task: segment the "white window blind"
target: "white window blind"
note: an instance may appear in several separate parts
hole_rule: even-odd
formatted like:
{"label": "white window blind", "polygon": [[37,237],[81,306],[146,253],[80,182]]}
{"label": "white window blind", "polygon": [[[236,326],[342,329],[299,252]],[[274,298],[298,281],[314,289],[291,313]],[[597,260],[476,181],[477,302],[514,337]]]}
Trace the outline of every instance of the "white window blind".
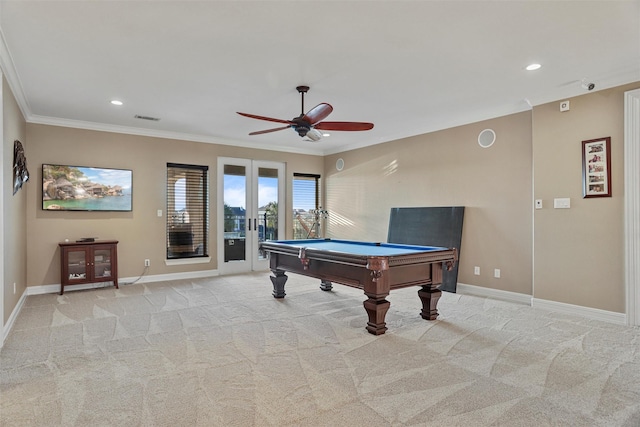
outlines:
{"label": "white window blind", "polygon": [[299,173],[294,173],[293,180],[293,231],[294,239],[303,239],[317,237],[319,228],[315,222],[316,216],[312,211],[319,209],[320,197],[320,175]]}

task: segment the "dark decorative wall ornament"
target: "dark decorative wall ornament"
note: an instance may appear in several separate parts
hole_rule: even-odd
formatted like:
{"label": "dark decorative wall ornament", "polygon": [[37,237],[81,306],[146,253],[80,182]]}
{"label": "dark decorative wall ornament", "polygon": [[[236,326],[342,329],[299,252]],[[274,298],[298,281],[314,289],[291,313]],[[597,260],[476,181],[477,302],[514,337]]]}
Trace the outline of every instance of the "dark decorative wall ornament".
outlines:
{"label": "dark decorative wall ornament", "polygon": [[13,173],[14,182],[13,191],[14,196],[21,187],[22,187],[23,183],[27,182],[29,178],[29,173],[27,169],[26,160],[23,147],[20,141],[16,140],[14,142],[14,150]]}

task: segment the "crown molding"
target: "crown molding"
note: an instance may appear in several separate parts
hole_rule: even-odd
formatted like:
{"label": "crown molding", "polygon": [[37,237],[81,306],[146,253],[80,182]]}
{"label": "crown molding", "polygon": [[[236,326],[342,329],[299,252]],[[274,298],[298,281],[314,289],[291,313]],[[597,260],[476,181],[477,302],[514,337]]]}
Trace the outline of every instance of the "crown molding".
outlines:
{"label": "crown molding", "polygon": [[296,148],[285,146],[276,146],[272,145],[266,148],[264,144],[218,137],[150,129],[124,126],[101,123],[51,117],[31,114],[26,120],[29,123],[63,127],[97,131],[108,132],[133,135],[178,140],[231,146],[273,151],[312,155],[324,155],[320,150],[313,150],[302,148]]}
{"label": "crown molding", "polygon": [[30,116],[31,112],[27,99],[24,93],[22,84],[15,68],[11,54],[8,48],[2,28],[0,26],[0,67],[18,105],[25,119],[26,119]]}

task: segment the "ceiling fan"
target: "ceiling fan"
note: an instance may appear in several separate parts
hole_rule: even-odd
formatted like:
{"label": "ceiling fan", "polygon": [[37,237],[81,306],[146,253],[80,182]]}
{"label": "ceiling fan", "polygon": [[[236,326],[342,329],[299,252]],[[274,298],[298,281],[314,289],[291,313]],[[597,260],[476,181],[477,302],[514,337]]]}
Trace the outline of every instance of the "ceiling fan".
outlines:
{"label": "ceiling fan", "polygon": [[252,132],[248,135],[258,135],[282,130],[290,128],[294,129],[301,137],[306,137],[313,141],[321,140],[322,134],[319,130],[332,131],[364,131],[372,129],[375,126],[371,123],[359,122],[327,121],[322,121],[333,111],[333,107],[327,103],[320,103],[305,114],[304,111],[304,95],[309,90],[309,86],[298,86],[296,88],[301,95],[302,99],[301,115],[290,120],[285,120],[239,112],[236,113],[246,117],[279,123],[286,124],[286,126]]}

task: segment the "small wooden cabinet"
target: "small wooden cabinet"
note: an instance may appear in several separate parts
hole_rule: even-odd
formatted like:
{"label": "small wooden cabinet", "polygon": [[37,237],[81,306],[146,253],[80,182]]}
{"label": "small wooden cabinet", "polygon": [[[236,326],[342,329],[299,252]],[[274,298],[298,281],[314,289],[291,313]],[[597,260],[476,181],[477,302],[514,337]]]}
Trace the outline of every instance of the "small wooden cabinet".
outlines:
{"label": "small wooden cabinet", "polygon": [[115,287],[118,288],[117,259],[117,247],[118,241],[110,240],[106,241],[82,242],[69,242],[59,243],[61,264],[61,284],[60,295],[63,295],[65,286],[79,284],[105,282],[113,282]]}

